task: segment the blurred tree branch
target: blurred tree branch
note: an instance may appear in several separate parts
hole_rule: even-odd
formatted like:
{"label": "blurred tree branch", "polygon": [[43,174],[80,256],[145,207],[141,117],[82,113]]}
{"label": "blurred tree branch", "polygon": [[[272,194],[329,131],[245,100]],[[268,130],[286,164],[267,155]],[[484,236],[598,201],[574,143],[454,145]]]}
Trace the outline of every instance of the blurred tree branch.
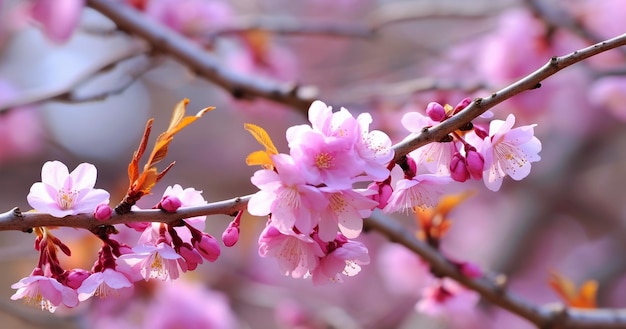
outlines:
{"label": "blurred tree branch", "polygon": [[228,91],[233,97],[243,99],[252,99],[256,97],[260,97],[296,108],[305,111],[317,95],[317,89],[309,86],[300,86],[295,83],[281,83],[248,75],[241,74],[230,69],[223,64],[215,57],[190,40],[167,27],[149,18],[130,7],[113,1],[103,0],[88,0],[87,4],[110,19],[121,29],[131,34],[136,35],[148,42],[153,49],[171,56],[185,65],[196,74],[212,82]]}

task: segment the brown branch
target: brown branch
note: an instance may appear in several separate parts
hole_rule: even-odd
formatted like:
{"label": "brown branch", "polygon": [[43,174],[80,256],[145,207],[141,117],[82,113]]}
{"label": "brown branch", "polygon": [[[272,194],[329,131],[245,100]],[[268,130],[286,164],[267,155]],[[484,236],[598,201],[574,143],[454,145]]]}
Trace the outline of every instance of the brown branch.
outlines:
{"label": "brown branch", "polygon": [[541,68],[512,84],[484,98],[477,98],[466,108],[451,118],[418,134],[409,136],[404,140],[394,146],[396,152],[394,161],[398,161],[401,157],[418,148],[432,142],[440,140],[453,131],[458,129],[483,113],[510,98],[522,92],[539,88],[542,81],[563,69],[600,53],[622,46],[626,45],[626,33],[619,36],[573,52],[567,55],[552,58]]}
{"label": "brown branch", "polygon": [[150,209],[134,211],[121,215],[114,213],[111,218],[105,221],[99,221],[91,214],[82,214],[60,218],[45,213],[31,212],[21,212],[17,207],[0,215],[0,231],[13,230],[17,230],[27,232],[36,227],[46,226],[59,227],[71,227],[92,230],[104,225],[111,225],[140,222],[160,222],[173,224],[183,219],[198,216],[222,214],[233,215],[239,211],[245,209],[250,196],[243,196],[223,201],[211,203],[204,205],[181,208],[172,213],[165,212],[158,209]]}
{"label": "brown branch", "polygon": [[139,36],[149,43],[153,50],[165,53],[182,63],[198,75],[212,82],[228,91],[236,98],[250,98],[261,97],[305,111],[317,95],[317,90],[312,87],[302,87],[295,83],[281,83],[239,73],[228,68],[214,56],[203,49],[197,44],[167,27],[162,25],[130,7],[113,1],[105,0],[87,0],[88,5],[112,20],[120,29]]}
{"label": "brown branch", "polygon": [[[407,247],[426,260],[434,271],[454,279],[477,292],[486,299],[528,320],[541,328],[569,328],[573,329],[592,328],[626,328],[626,309],[613,310],[609,309],[591,310],[567,309],[562,307],[536,306],[508,292],[503,285],[487,277],[472,279],[463,276],[454,265],[436,250],[419,240],[409,231],[395,221],[375,216],[364,220],[365,226],[382,234],[390,239]],[[419,134],[411,136],[394,146],[396,161],[413,150],[430,142],[438,140],[505,100],[524,91],[538,88],[543,80],[565,68],[597,54],[626,44],[626,34],[591,46],[561,57],[555,57],[535,72],[486,98],[477,98],[465,109],[450,119]],[[21,213],[17,208],[0,215],[0,230],[14,230],[27,231],[36,226],[66,226],[94,230],[103,225],[110,225],[134,222],[155,222],[174,223],[188,217],[215,214],[233,214],[245,208],[251,195],[200,206],[182,208],[172,214],[156,210],[143,210],[115,216],[104,222],[97,221],[92,215],[81,215],[56,218],[46,214],[33,212]],[[124,21],[134,19],[136,13],[128,8],[116,5],[104,0],[89,0],[90,4],[101,9],[111,17],[117,18],[122,28],[133,29],[125,25]],[[156,30],[163,32],[164,39],[151,40],[153,45],[161,44],[164,49],[181,46],[185,48],[189,44],[179,44],[181,37],[167,30]],[[303,99],[287,97],[279,93],[276,99],[286,103],[293,101],[295,105],[304,105]],[[191,59],[202,60],[206,54],[198,48],[192,48]],[[215,67],[202,67],[213,74]]]}

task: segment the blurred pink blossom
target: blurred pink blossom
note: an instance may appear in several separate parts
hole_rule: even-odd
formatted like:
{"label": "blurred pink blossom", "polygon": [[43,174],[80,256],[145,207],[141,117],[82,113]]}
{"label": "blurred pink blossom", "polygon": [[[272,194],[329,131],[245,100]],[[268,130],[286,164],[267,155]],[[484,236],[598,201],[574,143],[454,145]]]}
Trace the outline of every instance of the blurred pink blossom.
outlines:
{"label": "blurred pink blossom", "polygon": [[439,280],[432,286],[424,288],[421,300],[417,303],[416,308],[417,311],[436,317],[449,317],[462,316],[465,314],[473,312],[473,310],[480,297],[475,291],[467,289],[457,282],[448,278],[444,278]]}
{"label": "blurred pink blossom", "polygon": [[147,0],[145,6],[145,14],[157,20],[171,28],[187,36],[196,37],[215,29],[227,25],[232,20],[233,14],[232,9],[229,3],[225,1],[215,0]]}
{"label": "blurred pink blossom", "polygon": [[36,0],[33,5],[31,14],[33,19],[41,23],[44,34],[51,40],[58,43],[64,42],[68,40],[78,25],[83,8],[85,4],[85,0]]}

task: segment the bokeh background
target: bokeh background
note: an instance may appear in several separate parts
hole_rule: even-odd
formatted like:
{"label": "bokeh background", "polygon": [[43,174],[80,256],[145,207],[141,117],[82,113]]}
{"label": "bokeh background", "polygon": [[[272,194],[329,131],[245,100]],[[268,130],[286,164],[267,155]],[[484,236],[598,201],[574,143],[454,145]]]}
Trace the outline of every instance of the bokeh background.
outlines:
{"label": "bokeh background", "polygon": [[[145,14],[195,40],[226,66],[247,75],[317,87],[320,99],[338,108],[343,105],[354,113],[371,112],[376,126],[398,141],[407,135],[399,120],[406,111],[423,111],[428,101],[457,104],[462,98],[487,95],[543,65],[550,58],[626,32],[622,0],[487,1],[261,0],[127,1],[142,8]],[[30,13],[31,1],[3,0],[0,9],[0,210],[30,209],[26,199],[30,186],[39,179],[43,162],[58,159],[72,168],[82,162],[94,163],[98,169],[97,187],[110,191],[112,204],[122,199],[127,187],[126,168],[148,118],[155,118],[152,139],[167,126],[174,104],[189,97],[189,114],[209,105],[218,107],[176,136],[167,159],[177,164],[140,206],[152,207],[169,184],[202,190],[206,201],[217,201],[256,192],[249,179],[255,169],[245,166],[245,156],[259,147],[243,127],[244,121],[265,127],[281,151],[286,151],[285,128],[308,121],[302,111],[263,100],[240,100],[163,54],[149,52],[145,43],[116,30],[110,21],[89,8],[81,9],[80,25],[66,42],[51,41]],[[537,304],[560,302],[547,283],[551,272],[557,271],[579,284],[590,279],[599,280],[598,303],[600,307],[626,307],[626,261],[626,210],[623,187],[626,182],[626,50],[618,49],[565,70],[543,82],[541,88],[519,95],[492,110],[498,119],[515,112],[519,124],[538,124],[535,130],[543,144],[542,161],[533,164],[531,175],[520,183],[507,179],[499,193],[490,192],[479,182],[457,184],[451,192],[469,189],[476,193],[452,213],[453,225],[441,248],[453,258],[473,262],[488,270],[507,275],[511,291]],[[136,287],[135,297],[92,301],[72,310],[60,309],[53,315],[8,299],[15,292],[9,286],[30,273],[37,260],[32,234],[0,231],[0,322],[4,328],[360,328],[532,328],[531,324],[488,303],[480,303],[471,316],[435,318],[415,311],[421,288],[418,260],[373,231],[358,238],[369,247],[372,262],[345,283],[314,287],[310,281],[281,276],[274,260],[259,258],[256,242],[265,219],[245,216],[240,241],[234,248],[223,248],[221,259],[184,276],[177,284],[149,282]],[[69,267],[91,267],[99,244],[85,232],[64,228],[57,233],[72,248],[73,256],[63,261]],[[232,218],[225,216],[208,217],[206,231],[218,237]],[[337,27],[334,32],[322,34],[306,30],[306,26]],[[410,229],[416,229],[412,215],[395,215]],[[267,27],[259,30],[231,29],[252,22]],[[300,33],[281,31],[280,26],[294,26]],[[67,92],[84,101],[67,101]]]}

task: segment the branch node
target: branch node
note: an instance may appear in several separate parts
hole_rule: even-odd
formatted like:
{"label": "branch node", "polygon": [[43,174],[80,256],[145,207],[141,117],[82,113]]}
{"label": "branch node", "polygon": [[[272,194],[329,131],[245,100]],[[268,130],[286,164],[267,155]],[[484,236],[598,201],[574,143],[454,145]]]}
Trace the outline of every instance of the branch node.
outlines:
{"label": "branch node", "polygon": [[531,89],[538,89],[542,87],[540,86],[542,86],[540,82],[538,83],[534,86],[529,89],[533,90]]}
{"label": "branch node", "polygon": [[15,217],[22,218],[24,217],[19,207],[16,207],[12,209],[12,212]]}

